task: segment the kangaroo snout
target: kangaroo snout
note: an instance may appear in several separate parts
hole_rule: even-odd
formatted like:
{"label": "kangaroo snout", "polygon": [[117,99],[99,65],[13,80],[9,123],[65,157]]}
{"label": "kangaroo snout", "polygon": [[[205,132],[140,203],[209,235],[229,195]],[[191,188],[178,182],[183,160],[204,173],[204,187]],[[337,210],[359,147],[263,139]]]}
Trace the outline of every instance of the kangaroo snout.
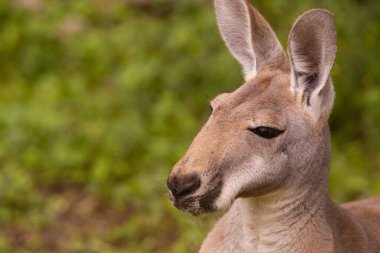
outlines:
{"label": "kangaroo snout", "polygon": [[189,195],[197,190],[200,186],[201,182],[200,178],[197,174],[193,173],[195,174],[182,175],[178,176],[179,175],[172,175],[168,178],[167,183],[167,185],[173,198],[174,198],[175,203],[179,198]]}

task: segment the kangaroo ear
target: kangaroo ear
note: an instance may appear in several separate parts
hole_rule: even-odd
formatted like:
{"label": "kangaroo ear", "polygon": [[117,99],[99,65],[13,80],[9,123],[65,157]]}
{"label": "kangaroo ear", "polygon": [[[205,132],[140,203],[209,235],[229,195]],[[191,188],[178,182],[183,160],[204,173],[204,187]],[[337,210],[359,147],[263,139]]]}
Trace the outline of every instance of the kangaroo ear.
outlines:
{"label": "kangaroo ear", "polygon": [[266,21],[255,8],[245,0],[215,0],[216,14],[219,28],[222,36],[227,46],[232,54],[243,67],[244,74],[247,81],[253,78],[256,74],[258,69],[267,61],[279,56],[283,56],[284,54],[283,50],[275,34],[268,23]]}
{"label": "kangaroo ear", "polygon": [[316,120],[323,114],[327,117],[331,111],[334,99],[334,91],[330,75],[331,70],[335,59],[337,47],[336,44],[336,35],[335,20],[333,16],[329,11],[321,9],[316,9],[305,13],[297,19],[293,26],[289,36],[288,47],[292,70],[291,75],[291,88],[303,106]]}

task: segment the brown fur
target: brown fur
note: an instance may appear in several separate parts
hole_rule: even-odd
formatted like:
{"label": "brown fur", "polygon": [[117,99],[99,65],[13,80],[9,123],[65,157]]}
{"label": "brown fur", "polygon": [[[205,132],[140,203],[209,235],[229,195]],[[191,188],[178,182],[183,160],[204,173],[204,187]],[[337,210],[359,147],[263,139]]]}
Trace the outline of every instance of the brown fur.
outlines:
{"label": "brown fur", "polygon": [[[174,203],[178,208],[196,215],[217,210],[228,210],[217,223],[202,244],[201,253],[261,252],[350,253],[380,252],[380,197],[357,201],[338,206],[329,199],[327,186],[330,155],[330,138],[328,118],[333,106],[334,94],[330,73],[336,54],[335,22],[333,16],[328,11],[319,9],[309,11],[297,19],[290,33],[288,46],[289,58],[285,54],[274,33],[263,17],[246,0],[215,0],[218,22],[222,36],[231,52],[243,67],[246,83],[233,92],[219,95],[211,103],[213,111],[208,121],[196,137],[184,156],[174,167],[168,181]],[[278,134],[268,140],[254,131],[263,127],[275,129]],[[179,193],[184,184],[195,186]]]}

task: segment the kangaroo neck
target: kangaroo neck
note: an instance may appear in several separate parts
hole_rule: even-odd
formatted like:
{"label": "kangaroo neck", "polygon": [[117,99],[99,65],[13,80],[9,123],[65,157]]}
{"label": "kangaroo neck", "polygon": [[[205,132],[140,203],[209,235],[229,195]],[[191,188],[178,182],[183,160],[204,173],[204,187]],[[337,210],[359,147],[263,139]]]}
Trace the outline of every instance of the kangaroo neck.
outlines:
{"label": "kangaroo neck", "polygon": [[305,186],[301,189],[291,187],[279,190],[261,197],[241,198],[236,200],[237,209],[240,215],[242,227],[242,235],[240,239],[240,245],[243,250],[247,252],[258,252],[262,253],[271,252],[309,252],[306,248],[314,248],[309,245],[323,240],[325,244],[332,243],[332,235],[330,226],[328,225],[326,212],[332,204],[327,195],[327,187],[320,187],[314,188]]}

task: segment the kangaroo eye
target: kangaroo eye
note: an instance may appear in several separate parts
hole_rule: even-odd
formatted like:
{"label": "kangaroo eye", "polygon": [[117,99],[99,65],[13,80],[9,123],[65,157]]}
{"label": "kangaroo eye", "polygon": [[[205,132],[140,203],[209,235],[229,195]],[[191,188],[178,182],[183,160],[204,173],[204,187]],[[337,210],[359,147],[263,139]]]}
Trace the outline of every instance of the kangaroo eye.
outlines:
{"label": "kangaroo eye", "polygon": [[250,131],[259,136],[266,139],[270,139],[275,138],[282,134],[284,131],[269,127],[265,127],[261,126],[260,127],[252,128],[249,129]]}

